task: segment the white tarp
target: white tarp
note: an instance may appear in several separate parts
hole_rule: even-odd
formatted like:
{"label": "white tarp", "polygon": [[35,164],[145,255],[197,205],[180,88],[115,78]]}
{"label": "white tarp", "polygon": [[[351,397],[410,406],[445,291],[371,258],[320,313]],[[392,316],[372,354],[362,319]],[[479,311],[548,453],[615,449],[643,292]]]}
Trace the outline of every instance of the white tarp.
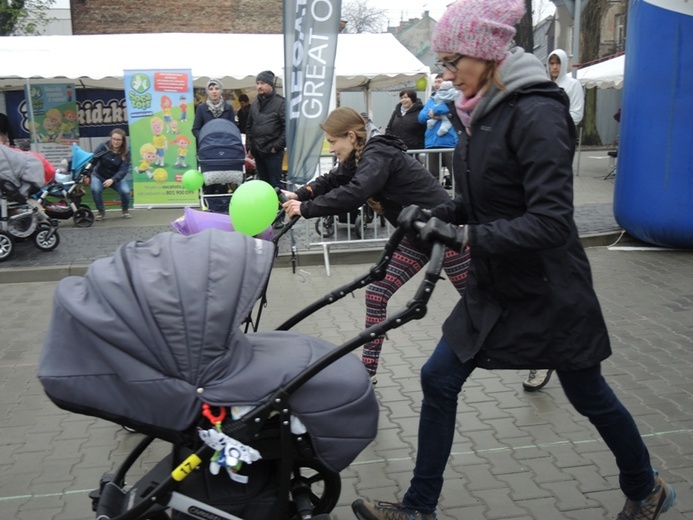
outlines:
{"label": "white tarp", "polygon": [[585,88],[609,88],[622,89],[623,85],[625,57],[625,54],[615,58],[583,68],[577,70],[577,78]]}
{"label": "white tarp", "polygon": [[[210,77],[221,78],[226,89],[254,87],[256,74],[263,70],[273,70],[277,76],[283,76],[284,60],[283,34],[154,33],[135,34],[57,36],[22,36],[0,37],[0,90],[24,87],[27,79],[33,82],[52,82],[69,80],[86,87],[122,89],[123,70],[178,69],[192,69],[195,86],[204,87]],[[419,77],[427,77],[430,71],[390,33],[377,34],[339,34],[336,61],[337,89],[384,89],[414,84]]]}

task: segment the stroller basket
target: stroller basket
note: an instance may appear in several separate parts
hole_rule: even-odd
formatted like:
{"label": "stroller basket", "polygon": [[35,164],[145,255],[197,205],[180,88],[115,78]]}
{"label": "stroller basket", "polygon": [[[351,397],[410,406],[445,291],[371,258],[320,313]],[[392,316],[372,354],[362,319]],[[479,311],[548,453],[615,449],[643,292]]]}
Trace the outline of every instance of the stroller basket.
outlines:
{"label": "stroller basket", "polygon": [[[113,258],[96,261],[83,278],[71,277],[62,281],[55,293],[55,310],[40,362],[39,377],[48,395],[59,407],[129,425],[149,435],[131,454],[115,475],[106,476],[92,496],[97,518],[116,520],[166,518],[165,509],[180,511],[195,518],[292,520],[302,518],[325,518],[338,502],[340,487],[339,473],[374,439],[377,430],[378,406],[369,377],[358,359],[348,354],[371,338],[423,316],[442,267],[443,245],[434,245],[429,267],[416,295],[404,309],[339,346],[288,329],[317,310],[384,276],[387,265],[404,232],[396,229],[379,261],[366,275],[330,293],[272,332],[243,334],[238,327],[264,289],[275,253],[272,243],[210,228],[189,237],[164,232],[145,242],[133,242],[119,248]],[[130,489],[125,484],[125,474],[155,437],[173,443],[172,453]],[[226,454],[233,441],[242,454],[257,453],[261,458],[234,471],[216,458],[219,451]],[[121,318],[122,327],[97,327],[99,313],[91,293],[108,295],[106,305]],[[247,480],[249,486],[224,493],[230,478],[233,482]],[[210,476],[205,467],[222,466],[221,475]],[[208,442],[209,438],[223,439],[223,446]]]}

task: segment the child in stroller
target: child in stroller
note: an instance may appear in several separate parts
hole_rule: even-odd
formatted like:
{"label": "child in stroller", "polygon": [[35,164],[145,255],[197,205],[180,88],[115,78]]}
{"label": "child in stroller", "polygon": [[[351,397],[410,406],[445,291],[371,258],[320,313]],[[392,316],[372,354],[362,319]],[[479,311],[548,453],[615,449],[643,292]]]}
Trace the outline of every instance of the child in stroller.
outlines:
{"label": "child in stroller", "polygon": [[[242,333],[238,325],[253,306],[271,270],[275,247],[269,242],[210,228],[188,237],[165,232],[146,242],[133,242],[120,248],[113,258],[97,260],[83,278],[64,278],[55,294],[53,318],[40,361],[39,377],[49,397],[61,408],[126,424],[147,435],[114,475],[104,476],[99,489],[92,493],[97,518],[102,520],[167,519],[171,508],[175,518],[268,520],[327,519],[340,497],[340,474],[377,434],[378,406],[370,379],[357,357],[346,355],[365,342],[371,333],[382,333],[425,315],[426,304],[439,277],[444,248],[435,246],[428,274],[415,298],[389,320],[337,347],[323,340],[288,330],[302,319],[368,283],[368,279],[384,275],[386,262],[404,233],[397,229],[379,262],[367,275],[329,294],[272,332]],[[154,439],[162,439],[174,445],[170,454],[133,486],[125,486],[125,474]],[[98,323],[103,313],[94,304],[121,318],[117,327]]]}
{"label": "child in stroller", "polygon": [[90,227],[94,222],[95,218],[92,209],[86,204],[81,203],[84,191],[82,186],[90,182],[92,153],[86,152],[73,143],[73,152],[71,157],[62,161],[60,167],[56,170],[55,177],[41,188],[34,196],[49,217],[64,220],[72,218],[76,227]]}
{"label": "child in stroller", "polygon": [[198,135],[198,163],[205,179],[201,195],[201,207],[213,212],[228,213],[231,194],[235,188],[245,180],[245,159],[246,155],[239,128],[232,122],[223,118],[217,118],[205,123]]}
{"label": "child in stroller", "polygon": [[51,251],[58,246],[60,238],[57,232],[58,220],[48,218],[37,202],[29,197],[39,190],[44,181],[44,167],[40,160],[34,156],[0,145],[0,262],[9,259],[14,252],[15,242],[32,238],[35,246],[42,251]]}

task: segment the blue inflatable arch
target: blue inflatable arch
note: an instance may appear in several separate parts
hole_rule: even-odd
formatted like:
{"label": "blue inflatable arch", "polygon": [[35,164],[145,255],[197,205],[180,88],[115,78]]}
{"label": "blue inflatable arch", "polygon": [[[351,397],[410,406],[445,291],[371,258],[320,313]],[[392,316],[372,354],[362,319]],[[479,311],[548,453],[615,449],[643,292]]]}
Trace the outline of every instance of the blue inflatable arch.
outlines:
{"label": "blue inflatable arch", "polygon": [[660,246],[693,248],[693,2],[682,0],[631,0],[628,22],[625,70],[618,158],[618,171],[615,182],[614,209],[615,217],[620,226],[637,239]]}

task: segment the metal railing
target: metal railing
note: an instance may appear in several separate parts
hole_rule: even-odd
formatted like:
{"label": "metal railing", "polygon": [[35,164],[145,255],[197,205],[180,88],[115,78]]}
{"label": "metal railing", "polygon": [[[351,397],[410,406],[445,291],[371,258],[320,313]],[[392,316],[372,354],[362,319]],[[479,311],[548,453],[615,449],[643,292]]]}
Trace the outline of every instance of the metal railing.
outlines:
{"label": "metal railing", "polygon": [[[292,235],[294,242],[291,246],[298,252],[318,249],[322,250],[327,275],[330,276],[330,252],[336,249],[381,248],[393,232],[393,227],[382,217],[373,213],[365,204],[358,210],[348,214],[310,219],[304,219],[294,227],[295,231]],[[447,148],[409,150],[407,153],[416,157],[431,171],[437,172],[439,181],[446,189],[451,196],[454,192],[454,178],[451,171],[453,149]],[[318,174],[321,175],[328,172],[333,166],[333,155],[321,155]]]}

